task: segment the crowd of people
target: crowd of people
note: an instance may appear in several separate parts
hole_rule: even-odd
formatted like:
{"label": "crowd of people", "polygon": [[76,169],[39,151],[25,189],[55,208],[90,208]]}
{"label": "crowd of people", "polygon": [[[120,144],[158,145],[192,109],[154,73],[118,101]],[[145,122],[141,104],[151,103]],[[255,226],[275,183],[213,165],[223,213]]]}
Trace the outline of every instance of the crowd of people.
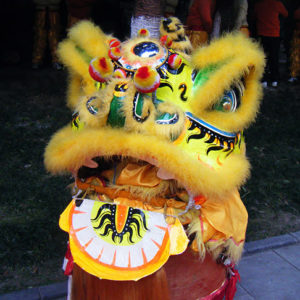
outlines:
{"label": "crowd of people", "polygon": [[189,36],[194,46],[200,46],[225,33],[239,30],[247,35],[257,39],[261,44],[265,52],[267,61],[266,68],[262,82],[263,86],[266,87],[270,84],[273,87],[277,87],[280,79],[279,68],[279,54],[281,41],[286,54],[290,77],[288,82],[296,82],[300,73],[300,1],[289,1],[269,0],[258,0],[254,1],[240,0],[195,0],[190,3],[189,12],[186,21]]}
{"label": "crowd of people", "polygon": [[[154,0],[163,3],[165,17],[172,16],[178,17],[186,27],[186,31],[194,47],[200,47],[227,32],[240,31],[246,35],[259,41],[264,49],[267,59],[267,64],[262,83],[264,87],[268,86],[277,87],[280,81],[279,64],[279,57],[280,49],[284,50],[289,74],[289,82],[294,83],[298,81],[300,73],[300,0],[164,0]],[[109,1],[85,0],[32,0],[34,11],[33,17],[32,68],[39,69],[45,62],[45,56],[49,56],[54,69],[61,69],[56,54],[56,49],[59,42],[70,27],[79,20],[86,19],[93,19],[106,31],[125,37],[129,35],[130,25],[130,17],[138,0],[122,1],[113,0]],[[15,40],[9,40],[7,51],[16,44]],[[62,6],[65,10],[62,14]],[[101,14],[101,10],[107,13]],[[99,19],[94,19],[98,15]],[[110,5],[109,9],[105,6]]]}

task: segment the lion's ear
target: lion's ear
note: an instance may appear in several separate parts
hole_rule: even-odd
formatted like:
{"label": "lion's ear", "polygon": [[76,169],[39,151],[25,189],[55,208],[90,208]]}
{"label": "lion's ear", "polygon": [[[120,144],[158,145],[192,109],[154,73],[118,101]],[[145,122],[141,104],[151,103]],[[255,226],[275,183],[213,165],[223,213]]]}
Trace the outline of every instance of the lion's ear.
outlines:
{"label": "lion's ear", "polygon": [[89,73],[89,65],[91,60],[96,57],[108,57],[108,42],[111,37],[104,34],[99,28],[89,21],[81,21],[71,28],[66,39],[60,43],[57,52],[60,60],[69,72],[69,82],[67,102],[69,107],[73,109],[76,107],[81,96],[94,93],[96,89],[95,81],[91,77]]}
{"label": "lion's ear", "polygon": [[192,60],[194,66],[198,71],[193,88],[193,94],[191,100],[192,110],[196,116],[207,121],[224,130],[231,132],[241,131],[253,121],[257,113],[261,96],[261,88],[260,79],[262,75],[265,63],[263,52],[258,48],[259,46],[241,34],[230,34],[223,38],[212,42],[209,46],[200,48],[194,52]]}

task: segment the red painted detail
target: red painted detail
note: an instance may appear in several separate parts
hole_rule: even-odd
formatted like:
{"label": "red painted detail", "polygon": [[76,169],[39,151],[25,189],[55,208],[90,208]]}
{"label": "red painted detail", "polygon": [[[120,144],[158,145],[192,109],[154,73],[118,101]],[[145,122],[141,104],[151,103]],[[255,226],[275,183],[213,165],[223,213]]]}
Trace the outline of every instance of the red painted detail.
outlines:
{"label": "red painted detail", "polygon": [[147,261],[147,257],[146,257],[143,247],[141,250],[144,264],[145,264],[149,261]]}
{"label": "red painted detail", "polygon": [[74,229],[74,232],[76,233],[82,230],[87,228],[89,226],[85,226],[80,228]]}
{"label": "red painted detail", "polygon": [[98,257],[97,256],[97,260],[101,260],[100,259],[103,253],[104,249],[104,247],[103,247]]}
{"label": "red painted detail", "polygon": [[154,240],[152,238],[151,241],[159,248],[162,246]]}
{"label": "red painted detail", "polygon": [[116,251],[118,250],[115,250],[112,263],[113,264],[110,264],[114,266],[116,261]]}
{"label": "red painted detail", "polygon": [[155,225],[156,227],[164,231],[167,231],[167,227],[163,227],[158,225]]}
{"label": "red painted detail", "polygon": [[87,213],[87,212],[76,210],[74,210],[73,214],[83,214]]}
{"label": "red painted detail", "polygon": [[91,238],[84,246],[84,248],[86,248],[90,245],[94,238]]}
{"label": "red painted detail", "polygon": [[131,268],[131,264],[130,251],[128,254],[128,268]]}
{"label": "red painted detail", "polygon": [[126,222],[128,215],[129,207],[124,205],[119,205],[117,206],[116,215],[116,229],[118,233],[121,233],[123,230],[126,224]]}

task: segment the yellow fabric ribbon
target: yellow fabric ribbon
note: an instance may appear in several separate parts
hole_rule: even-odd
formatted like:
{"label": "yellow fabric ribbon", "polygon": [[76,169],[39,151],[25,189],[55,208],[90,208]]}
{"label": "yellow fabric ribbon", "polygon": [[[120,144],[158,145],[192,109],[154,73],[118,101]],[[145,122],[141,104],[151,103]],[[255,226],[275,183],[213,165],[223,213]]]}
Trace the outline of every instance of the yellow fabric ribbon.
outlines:
{"label": "yellow fabric ribbon", "polygon": [[117,186],[118,185],[131,185],[135,186],[152,187],[157,186],[162,181],[161,179],[157,177],[157,167],[148,164],[146,165],[138,165],[140,164],[129,163],[124,167],[116,181]]}
{"label": "yellow fabric ribbon", "polygon": [[201,210],[201,218],[203,229],[203,242],[206,242],[211,239],[218,239],[223,237],[224,239],[232,238],[238,243],[245,239],[246,226],[247,228],[248,215],[247,211],[243,203],[240,198],[239,193],[236,189],[226,197],[226,199],[218,197],[210,198],[202,205]]}

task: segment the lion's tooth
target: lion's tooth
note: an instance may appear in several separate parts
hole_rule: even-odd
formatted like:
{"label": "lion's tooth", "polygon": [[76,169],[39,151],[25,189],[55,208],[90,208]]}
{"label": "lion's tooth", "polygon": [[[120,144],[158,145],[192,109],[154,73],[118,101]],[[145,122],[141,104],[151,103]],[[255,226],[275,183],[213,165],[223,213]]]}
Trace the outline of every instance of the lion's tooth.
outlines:
{"label": "lion's tooth", "polygon": [[98,167],[98,163],[96,162],[91,159],[86,159],[83,165],[84,166],[91,168],[96,168]]}
{"label": "lion's tooth", "polygon": [[172,174],[161,168],[159,168],[157,172],[157,176],[161,179],[165,180],[174,179],[174,176]]}

